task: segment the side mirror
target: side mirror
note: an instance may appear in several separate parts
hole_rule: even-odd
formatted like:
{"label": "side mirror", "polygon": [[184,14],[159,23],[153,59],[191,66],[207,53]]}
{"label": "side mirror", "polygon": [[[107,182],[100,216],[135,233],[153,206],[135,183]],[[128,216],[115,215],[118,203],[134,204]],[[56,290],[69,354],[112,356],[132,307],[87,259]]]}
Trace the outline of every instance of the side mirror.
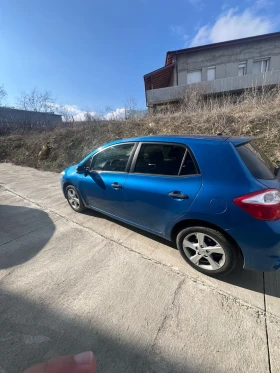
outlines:
{"label": "side mirror", "polygon": [[95,170],[91,169],[91,170],[88,169],[86,170],[87,174],[90,174],[94,176],[94,175],[98,175],[98,174]]}
{"label": "side mirror", "polygon": [[76,172],[79,174],[84,174],[86,171],[86,167],[83,165],[79,165],[78,167],[77,165]]}

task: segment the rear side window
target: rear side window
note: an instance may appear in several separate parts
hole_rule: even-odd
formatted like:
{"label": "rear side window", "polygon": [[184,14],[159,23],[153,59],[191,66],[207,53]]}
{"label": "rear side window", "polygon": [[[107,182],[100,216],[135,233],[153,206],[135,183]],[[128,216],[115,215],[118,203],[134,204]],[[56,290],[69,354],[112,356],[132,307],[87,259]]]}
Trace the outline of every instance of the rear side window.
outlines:
{"label": "rear side window", "polygon": [[198,173],[194,162],[191,156],[189,151],[187,151],[182,167],[180,173],[180,175],[193,175]]}
{"label": "rear side window", "polygon": [[255,178],[268,180],[275,179],[274,171],[274,167],[272,163],[262,150],[257,147],[253,142],[252,142],[236,147],[238,153],[249,170]]}
{"label": "rear side window", "polygon": [[188,175],[196,174],[197,172],[196,168],[192,159],[188,151],[183,146],[171,144],[142,144],[136,163],[134,171],[135,173],[167,175],[169,176]]}

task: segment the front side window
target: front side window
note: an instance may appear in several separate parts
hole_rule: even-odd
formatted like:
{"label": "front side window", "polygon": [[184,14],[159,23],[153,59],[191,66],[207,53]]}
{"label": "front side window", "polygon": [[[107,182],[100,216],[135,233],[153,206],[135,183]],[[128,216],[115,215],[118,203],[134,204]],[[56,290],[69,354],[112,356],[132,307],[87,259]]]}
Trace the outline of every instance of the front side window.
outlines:
{"label": "front side window", "polygon": [[212,67],[207,68],[207,80],[210,81],[215,80],[216,78],[216,67],[214,66]]}
{"label": "front side window", "polygon": [[187,72],[187,84],[198,83],[200,83],[202,78],[201,79],[202,74],[201,70],[193,70],[195,71],[191,71]]}
{"label": "front side window", "polygon": [[83,166],[84,168],[89,170],[90,168],[91,163],[92,159],[92,156],[88,158],[83,164]]}
{"label": "front side window", "polygon": [[128,144],[122,144],[113,146],[103,150],[96,154],[92,159],[91,169],[95,171],[106,171],[125,172],[128,161],[134,146],[133,142]]}
{"label": "front side window", "polygon": [[238,76],[241,76],[246,75],[247,65],[247,63],[245,62],[241,62],[239,63],[238,72]]}
{"label": "front side window", "polygon": [[253,72],[254,74],[267,72],[268,71],[269,61],[270,60],[266,59],[264,60],[254,61],[253,64]]}
{"label": "front side window", "polygon": [[196,173],[195,166],[187,150],[183,146],[171,144],[142,144],[136,163],[134,171],[136,173],[152,174],[165,175],[171,176],[172,175],[176,176],[181,175],[188,175]]}

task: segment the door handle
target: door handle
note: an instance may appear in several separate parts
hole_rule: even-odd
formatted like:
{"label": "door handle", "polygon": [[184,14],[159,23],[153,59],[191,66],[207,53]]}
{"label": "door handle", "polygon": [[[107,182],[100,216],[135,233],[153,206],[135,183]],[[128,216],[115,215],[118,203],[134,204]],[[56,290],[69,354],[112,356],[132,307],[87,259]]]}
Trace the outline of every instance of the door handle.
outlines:
{"label": "door handle", "polygon": [[111,187],[116,188],[114,189],[118,189],[122,188],[122,185],[116,182],[115,182],[111,184]]}
{"label": "door handle", "polygon": [[169,196],[175,199],[189,199],[189,196],[186,194],[182,193],[179,191],[173,191],[167,194],[169,195]]}

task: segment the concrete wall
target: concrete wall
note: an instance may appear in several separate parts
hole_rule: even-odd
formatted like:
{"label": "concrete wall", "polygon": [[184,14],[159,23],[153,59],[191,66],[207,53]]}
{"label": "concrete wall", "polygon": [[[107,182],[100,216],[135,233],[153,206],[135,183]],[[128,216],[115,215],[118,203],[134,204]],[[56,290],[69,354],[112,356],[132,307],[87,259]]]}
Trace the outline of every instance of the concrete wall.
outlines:
{"label": "concrete wall", "polygon": [[[242,76],[237,76],[213,80],[197,84],[192,85],[202,87],[204,93],[207,94],[212,94],[210,93],[218,94],[226,91],[231,92],[239,92],[245,89],[258,86],[267,85],[273,86],[279,84],[280,84],[280,69],[278,70],[270,71],[266,73],[258,74],[253,74]],[[176,102],[183,96],[185,91],[187,87],[186,85],[179,85],[181,86],[176,86],[146,91],[147,98],[147,102],[148,106],[152,106],[157,104],[164,103]]]}
{"label": "concrete wall", "polygon": [[170,81],[169,86],[170,87],[178,85],[177,78],[177,59],[176,55],[174,56],[173,57],[173,62],[175,63],[175,67],[174,67]]}
{"label": "concrete wall", "polygon": [[[238,75],[238,66],[239,62],[247,61],[247,74],[252,74],[253,59],[270,57],[269,71],[280,70],[280,37],[276,37],[268,40],[254,41],[249,43],[229,46],[218,47],[191,53],[181,54],[177,54],[178,85],[187,85],[187,71],[197,69],[202,69],[202,81],[207,81],[207,67],[216,66],[216,78],[219,79],[233,77]],[[175,80],[173,78],[172,83],[174,84]]]}
{"label": "concrete wall", "polygon": [[22,110],[8,108],[0,107],[0,123],[2,122],[13,123],[35,123],[39,122],[44,123],[58,124],[62,122],[62,115],[56,115],[58,114],[37,112]]}

